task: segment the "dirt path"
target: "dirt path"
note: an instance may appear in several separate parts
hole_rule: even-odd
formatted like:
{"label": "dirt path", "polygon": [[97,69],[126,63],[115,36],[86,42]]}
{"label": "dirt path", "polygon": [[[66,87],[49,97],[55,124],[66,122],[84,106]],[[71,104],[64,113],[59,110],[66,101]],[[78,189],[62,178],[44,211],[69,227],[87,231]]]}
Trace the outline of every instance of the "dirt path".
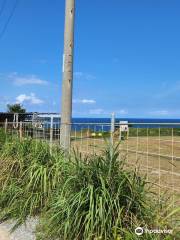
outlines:
{"label": "dirt path", "polygon": [[8,232],[5,228],[0,226],[0,240],[10,240],[10,237]]}
{"label": "dirt path", "polygon": [[26,223],[18,228],[11,234],[10,235],[10,231],[14,225],[14,222],[11,221],[0,224],[0,240],[35,240],[35,230],[37,223],[37,219],[28,219]]}

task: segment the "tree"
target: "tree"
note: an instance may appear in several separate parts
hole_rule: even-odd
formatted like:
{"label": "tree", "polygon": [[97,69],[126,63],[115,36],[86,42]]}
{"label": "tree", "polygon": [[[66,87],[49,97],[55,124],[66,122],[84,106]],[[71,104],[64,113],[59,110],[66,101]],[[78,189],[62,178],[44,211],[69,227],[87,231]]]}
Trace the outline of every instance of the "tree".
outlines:
{"label": "tree", "polygon": [[7,109],[8,113],[26,113],[26,109],[20,104],[16,103],[18,104],[9,104],[7,105]]}

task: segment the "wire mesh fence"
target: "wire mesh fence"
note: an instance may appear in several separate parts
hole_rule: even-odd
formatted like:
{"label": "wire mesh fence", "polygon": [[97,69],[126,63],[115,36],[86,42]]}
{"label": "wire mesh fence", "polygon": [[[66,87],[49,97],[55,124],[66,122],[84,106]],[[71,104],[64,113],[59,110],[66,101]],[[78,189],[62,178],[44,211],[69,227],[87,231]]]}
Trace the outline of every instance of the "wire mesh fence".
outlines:
{"label": "wire mesh fence", "polygon": [[[99,154],[106,146],[107,142],[114,144],[119,144],[119,148],[122,158],[126,158],[127,163],[129,167],[139,167],[141,174],[146,174],[149,181],[154,182],[159,195],[166,190],[172,193],[173,198],[177,195],[177,200],[180,195],[180,123],[121,123],[115,123],[112,130],[112,125],[109,123],[75,123],[71,125],[71,149],[76,148],[83,154],[90,154],[94,153]],[[5,122],[0,123],[0,127],[3,128],[8,135],[15,135],[21,138],[25,138],[30,137],[34,139],[46,141],[52,146],[55,144],[60,144],[60,128],[59,124],[52,124],[45,122],[38,122],[34,123],[30,122],[24,122],[14,123]]]}

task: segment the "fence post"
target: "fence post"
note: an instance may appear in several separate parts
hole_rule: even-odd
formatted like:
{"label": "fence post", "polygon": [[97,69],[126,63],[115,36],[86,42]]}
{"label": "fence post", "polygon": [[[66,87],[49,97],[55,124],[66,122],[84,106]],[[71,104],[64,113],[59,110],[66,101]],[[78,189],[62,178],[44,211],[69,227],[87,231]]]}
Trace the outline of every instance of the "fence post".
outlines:
{"label": "fence post", "polygon": [[5,120],[4,130],[5,128],[5,135],[7,133],[8,121],[7,117]]}
{"label": "fence post", "polygon": [[19,127],[20,125],[19,129],[19,133],[20,141],[22,140],[22,135],[23,137],[22,130],[22,122],[21,120]]}
{"label": "fence post", "polygon": [[53,139],[53,116],[51,116],[50,130],[50,153],[52,153],[52,149]]}
{"label": "fence post", "polygon": [[114,141],[113,140],[115,128],[115,113],[112,113],[111,118],[111,133],[110,140],[112,146]]}

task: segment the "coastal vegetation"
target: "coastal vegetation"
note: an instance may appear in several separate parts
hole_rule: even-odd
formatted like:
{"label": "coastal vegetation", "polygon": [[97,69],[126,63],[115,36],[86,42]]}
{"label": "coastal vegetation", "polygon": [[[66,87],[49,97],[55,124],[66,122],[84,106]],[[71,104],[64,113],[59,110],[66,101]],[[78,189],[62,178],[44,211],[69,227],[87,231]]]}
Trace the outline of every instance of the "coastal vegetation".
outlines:
{"label": "coastal vegetation", "polygon": [[171,219],[178,213],[179,209],[173,209],[166,200],[165,198],[157,199],[156,193],[151,190],[152,185],[147,181],[146,176],[142,176],[137,168],[133,170],[129,170],[126,165],[126,160],[119,151],[118,145],[114,146],[108,145],[99,155],[93,154],[86,156],[75,150],[70,154],[65,153],[58,147],[54,145],[52,150],[47,143],[29,138],[20,139],[16,137],[9,139],[3,131],[0,134],[0,160],[1,164],[0,173],[0,221],[15,220],[16,223],[13,230],[20,225],[26,222],[29,217],[38,217],[39,221],[36,232],[37,240],[54,240],[58,239],[77,240],[95,240],[146,239],[160,239],[160,236],[146,232],[141,236],[135,235],[135,228],[140,227],[148,229],[173,229],[173,234],[169,235],[165,234],[161,234],[162,239],[174,239],[179,237],[176,228],[177,221]]}

